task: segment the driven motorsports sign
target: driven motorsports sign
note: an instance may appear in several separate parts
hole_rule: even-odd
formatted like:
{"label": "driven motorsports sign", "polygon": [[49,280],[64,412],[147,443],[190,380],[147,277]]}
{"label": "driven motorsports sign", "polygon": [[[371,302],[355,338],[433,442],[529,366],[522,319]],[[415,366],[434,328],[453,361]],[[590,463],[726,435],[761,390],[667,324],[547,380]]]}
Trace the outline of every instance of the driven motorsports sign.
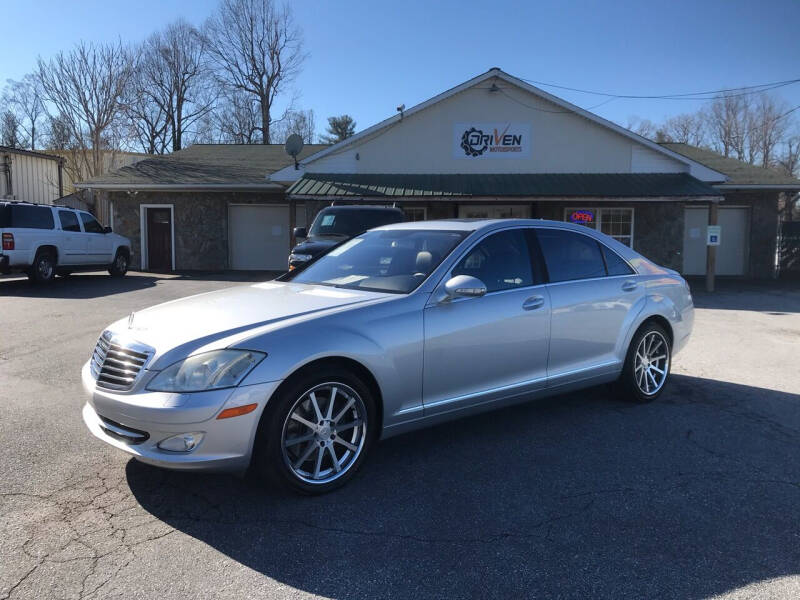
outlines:
{"label": "driven motorsports sign", "polygon": [[453,151],[456,158],[475,160],[497,158],[525,158],[530,156],[531,146],[530,124],[517,122],[472,122],[468,123],[454,123],[454,130]]}

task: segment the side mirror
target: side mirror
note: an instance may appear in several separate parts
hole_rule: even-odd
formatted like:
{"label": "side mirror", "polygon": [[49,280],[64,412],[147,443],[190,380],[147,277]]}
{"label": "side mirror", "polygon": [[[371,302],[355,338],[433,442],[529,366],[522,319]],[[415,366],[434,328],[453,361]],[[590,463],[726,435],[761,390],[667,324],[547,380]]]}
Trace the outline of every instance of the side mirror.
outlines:
{"label": "side mirror", "polygon": [[486,285],[477,278],[467,275],[458,275],[447,281],[445,285],[445,290],[448,299],[475,297],[481,297],[487,293]]}
{"label": "side mirror", "polygon": [[107,226],[103,228],[103,232],[107,234],[113,232],[111,227],[109,226]]}
{"label": "side mirror", "polygon": [[307,229],[304,227],[298,227],[294,228],[293,233],[295,239],[300,238],[306,238],[308,237],[307,233]]}

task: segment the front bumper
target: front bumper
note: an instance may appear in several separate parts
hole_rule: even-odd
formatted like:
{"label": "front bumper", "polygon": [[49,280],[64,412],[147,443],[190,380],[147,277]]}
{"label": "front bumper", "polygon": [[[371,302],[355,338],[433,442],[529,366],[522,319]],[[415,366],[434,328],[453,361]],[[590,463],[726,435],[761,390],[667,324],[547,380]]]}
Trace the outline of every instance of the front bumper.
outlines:
{"label": "front bumper", "polygon": [[[166,394],[146,391],[130,394],[118,394],[102,388],[98,388],[87,363],[82,370],[82,383],[88,397],[82,413],[85,424],[94,436],[146,463],[171,469],[243,472],[249,466],[257,427],[264,407],[281,381],[222,390],[185,394]],[[205,435],[198,446],[189,452],[173,452],[160,449],[157,444],[172,435],[200,431]],[[258,402],[258,409],[245,415],[224,419],[215,418],[224,409]],[[131,439],[146,437],[144,441],[133,443],[114,433],[114,429],[131,430]]]}

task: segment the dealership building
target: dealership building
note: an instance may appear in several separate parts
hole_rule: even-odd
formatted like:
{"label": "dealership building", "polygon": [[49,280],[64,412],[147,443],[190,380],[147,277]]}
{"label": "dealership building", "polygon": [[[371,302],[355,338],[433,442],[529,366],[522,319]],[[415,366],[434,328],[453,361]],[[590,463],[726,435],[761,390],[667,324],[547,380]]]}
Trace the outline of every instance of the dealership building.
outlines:
{"label": "dealership building", "polygon": [[[717,275],[774,277],[780,195],[800,191],[800,181],[687,145],[655,143],[495,68],[332,146],[306,147],[297,165],[276,146],[194,146],[170,156],[137,163],[82,184],[109,205],[115,229],[136,240],[134,263],[151,268],[154,263],[174,269],[274,269],[284,267],[292,225],[309,222],[320,208],[331,203],[397,204],[413,220],[449,218],[538,218],[572,221],[603,231],[655,261],[688,275],[702,275],[706,269],[706,230],[711,205],[717,205],[717,221],[721,228],[716,264]],[[148,240],[155,229],[163,232],[162,241]]]}

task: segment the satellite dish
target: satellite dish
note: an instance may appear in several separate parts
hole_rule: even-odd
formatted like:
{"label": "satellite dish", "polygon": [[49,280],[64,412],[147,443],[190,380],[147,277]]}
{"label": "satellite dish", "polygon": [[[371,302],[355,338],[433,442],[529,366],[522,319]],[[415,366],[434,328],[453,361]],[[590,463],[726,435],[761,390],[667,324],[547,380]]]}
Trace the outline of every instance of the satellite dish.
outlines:
{"label": "satellite dish", "polygon": [[297,157],[304,147],[304,143],[302,137],[297,134],[291,134],[287,139],[285,143],[285,152],[294,159],[296,169],[298,168]]}

